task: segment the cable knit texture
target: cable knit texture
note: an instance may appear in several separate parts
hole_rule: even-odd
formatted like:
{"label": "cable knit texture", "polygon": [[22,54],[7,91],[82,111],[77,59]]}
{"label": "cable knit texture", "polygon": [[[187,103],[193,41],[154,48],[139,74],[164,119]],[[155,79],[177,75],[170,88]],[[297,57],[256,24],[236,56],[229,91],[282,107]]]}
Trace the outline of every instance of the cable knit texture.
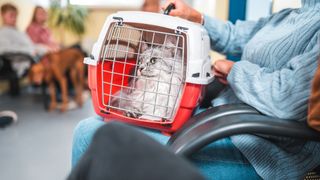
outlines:
{"label": "cable knit texture", "polygon": [[[310,94],[311,84],[317,65],[317,58],[320,53],[320,0],[302,0],[302,7],[298,9],[286,9],[267,18],[263,18],[256,22],[248,21],[239,21],[235,24],[227,23],[205,16],[205,27],[208,31],[211,41],[211,47],[215,50],[227,54],[242,54],[241,61],[235,63],[227,79],[230,85],[227,89],[220,94],[213,102],[214,106],[225,104],[243,102],[248,104],[256,108],[264,114],[285,119],[302,119],[306,122],[308,98]],[[264,179],[302,179],[305,174],[320,164],[320,143],[300,141],[285,138],[266,138],[250,135],[240,135],[232,137],[232,141],[239,150],[244,154],[254,167],[258,174]]]}

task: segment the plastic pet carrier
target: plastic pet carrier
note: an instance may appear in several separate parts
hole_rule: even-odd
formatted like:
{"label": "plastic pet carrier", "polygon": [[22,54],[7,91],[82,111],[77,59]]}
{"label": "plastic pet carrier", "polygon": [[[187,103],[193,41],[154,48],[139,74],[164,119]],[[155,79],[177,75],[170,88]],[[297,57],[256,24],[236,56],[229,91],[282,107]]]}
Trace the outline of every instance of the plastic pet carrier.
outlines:
{"label": "plastic pet carrier", "polygon": [[211,72],[211,60],[209,56],[209,38],[205,29],[199,25],[180,18],[154,13],[125,11],[113,14],[108,17],[105,23],[97,41],[94,45],[91,56],[85,59],[85,63],[89,65],[89,87],[91,91],[94,108],[96,112],[106,120],[117,120],[140,126],[159,130],[165,132],[173,132],[180,128],[191,116],[195,108],[199,103],[204,86],[210,83],[213,79]]}

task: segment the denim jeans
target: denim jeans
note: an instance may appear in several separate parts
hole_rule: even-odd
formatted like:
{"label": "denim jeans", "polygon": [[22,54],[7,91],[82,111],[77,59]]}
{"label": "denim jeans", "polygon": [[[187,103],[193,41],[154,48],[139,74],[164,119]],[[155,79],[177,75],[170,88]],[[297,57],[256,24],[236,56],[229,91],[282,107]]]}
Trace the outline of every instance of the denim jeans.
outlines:
{"label": "denim jeans", "polygon": [[[212,143],[194,155],[193,154],[192,161],[199,167],[199,171],[208,179],[252,179],[252,180],[261,179],[254,169],[248,161],[236,147],[234,146],[229,138],[226,138]],[[94,134],[98,128],[105,124],[102,118],[98,117],[92,117],[81,121],[77,126],[74,131],[73,147],[72,152],[72,166],[75,166],[88,147],[91,141]],[[164,144],[168,141],[169,137],[162,134],[157,131],[153,131],[148,129],[140,128],[136,128],[140,130],[158,141],[159,143]]]}

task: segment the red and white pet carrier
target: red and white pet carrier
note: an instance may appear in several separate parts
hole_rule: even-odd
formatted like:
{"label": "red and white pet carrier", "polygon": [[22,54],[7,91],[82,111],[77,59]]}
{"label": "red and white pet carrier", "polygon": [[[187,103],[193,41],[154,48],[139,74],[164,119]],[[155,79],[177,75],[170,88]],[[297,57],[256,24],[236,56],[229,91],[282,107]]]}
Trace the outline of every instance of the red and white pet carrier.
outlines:
{"label": "red and white pet carrier", "polygon": [[[199,25],[180,18],[155,13],[139,12],[129,12],[120,12],[110,15],[107,19],[100,34],[97,42],[95,43],[90,57],[85,58],[85,63],[89,65],[89,85],[91,92],[95,111],[106,120],[117,120],[144,127],[155,129],[166,132],[173,132],[180,128],[191,116],[195,108],[199,103],[204,85],[209,84],[213,79],[211,72],[211,60],[209,56],[209,38],[205,29]],[[144,73],[153,71],[154,75]],[[149,70],[144,66],[150,66]],[[156,66],[161,68],[156,70]],[[170,54],[166,52],[175,52]]]}

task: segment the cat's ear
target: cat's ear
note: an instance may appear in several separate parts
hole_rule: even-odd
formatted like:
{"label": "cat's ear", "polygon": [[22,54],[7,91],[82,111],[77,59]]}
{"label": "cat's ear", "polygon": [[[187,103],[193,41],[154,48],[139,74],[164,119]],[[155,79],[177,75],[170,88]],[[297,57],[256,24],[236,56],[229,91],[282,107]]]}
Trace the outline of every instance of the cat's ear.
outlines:
{"label": "cat's ear", "polygon": [[147,49],[148,49],[149,46],[148,45],[146,41],[141,41],[140,50],[141,54],[143,52]]}
{"label": "cat's ear", "polygon": [[167,50],[168,49],[170,51],[172,58],[175,54],[177,49],[178,44],[177,46],[177,38],[171,35],[168,35],[166,38],[166,39],[164,43],[164,44]]}
{"label": "cat's ear", "polygon": [[171,35],[168,35],[165,40],[164,45],[168,48],[175,48],[176,47],[177,39],[177,38]]}

